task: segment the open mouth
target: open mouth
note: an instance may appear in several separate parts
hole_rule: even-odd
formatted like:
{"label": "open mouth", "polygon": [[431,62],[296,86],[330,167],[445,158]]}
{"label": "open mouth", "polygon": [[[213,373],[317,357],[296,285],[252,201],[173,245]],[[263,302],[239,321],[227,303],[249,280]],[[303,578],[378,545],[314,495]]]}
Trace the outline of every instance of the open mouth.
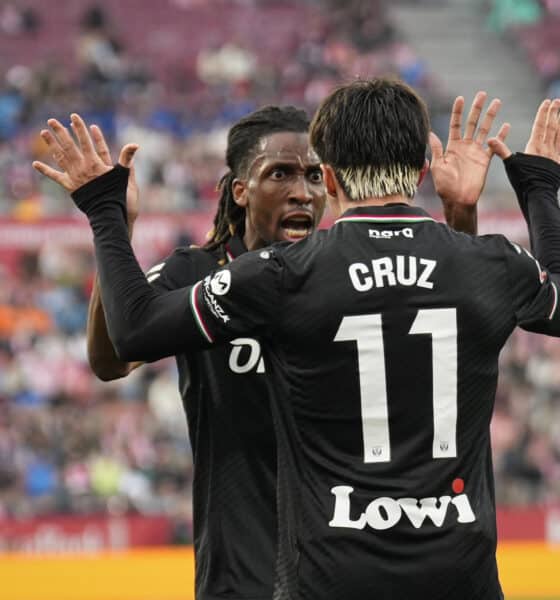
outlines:
{"label": "open mouth", "polygon": [[285,238],[294,241],[304,238],[312,232],[313,228],[313,220],[310,214],[299,214],[295,215],[289,215],[280,222],[280,225],[283,230]]}

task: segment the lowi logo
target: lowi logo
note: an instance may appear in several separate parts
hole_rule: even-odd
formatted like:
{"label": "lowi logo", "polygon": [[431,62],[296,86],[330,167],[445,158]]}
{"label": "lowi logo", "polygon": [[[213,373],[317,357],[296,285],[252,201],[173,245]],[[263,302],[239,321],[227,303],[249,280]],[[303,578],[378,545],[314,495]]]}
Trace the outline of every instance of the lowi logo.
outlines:
{"label": "lowi logo", "polygon": [[[351,495],[354,490],[351,486],[342,485],[331,488],[331,492],[335,497],[334,514],[328,526],[339,528],[364,529],[366,525],[376,530],[384,530],[392,528],[404,518],[408,520],[413,527],[417,529],[429,523],[437,527],[441,527],[448,516],[455,519],[457,523],[471,523],[477,520],[470,504],[467,494],[463,493],[453,496],[445,495],[438,498],[430,497],[420,499],[414,498],[400,498],[380,497],[370,502],[363,513],[358,518],[352,519],[351,514]],[[454,484],[454,490],[458,487]]]}

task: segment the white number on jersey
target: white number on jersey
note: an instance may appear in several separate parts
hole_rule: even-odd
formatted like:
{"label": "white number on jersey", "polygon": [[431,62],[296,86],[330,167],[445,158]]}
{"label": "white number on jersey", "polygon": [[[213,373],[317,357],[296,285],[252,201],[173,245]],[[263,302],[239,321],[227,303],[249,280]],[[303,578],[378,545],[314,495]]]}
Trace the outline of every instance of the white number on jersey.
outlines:
{"label": "white number on jersey", "polygon": [[[389,462],[391,457],[384,347],[382,328],[382,316],[377,314],[344,317],[333,341],[356,341],[358,353],[358,362],[363,440],[364,446],[364,463]],[[433,413],[434,433],[432,454],[434,458],[449,458],[456,457],[457,389],[457,332],[456,309],[424,309],[419,311],[410,329],[409,334],[432,334]]]}

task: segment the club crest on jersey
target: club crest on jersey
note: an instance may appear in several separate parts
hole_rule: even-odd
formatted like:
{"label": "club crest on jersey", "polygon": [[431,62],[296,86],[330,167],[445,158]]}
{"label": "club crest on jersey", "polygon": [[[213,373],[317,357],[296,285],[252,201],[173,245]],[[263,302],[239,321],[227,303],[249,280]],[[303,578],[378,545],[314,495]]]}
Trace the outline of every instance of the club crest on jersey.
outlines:
{"label": "club crest on jersey", "polygon": [[[356,519],[351,516],[351,512],[355,514],[355,510],[351,510],[350,496],[354,490],[351,486],[342,485],[331,488],[331,492],[335,497],[334,513],[329,526],[335,528],[365,529],[366,525],[375,530],[385,530],[396,526],[404,516],[413,527],[417,529],[421,527],[431,525],[441,529],[447,517],[455,518],[457,523],[471,523],[477,520],[467,496],[464,492],[454,496],[445,495],[440,497],[414,498],[398,498],[382,497],[374,499]],[[454,484],[454,491],[463,489]]]}
{"label": "club crest on jersey", "polygon": [[231,286],[231,272],[228,270],[223,270],[216,273],[213,277],[210,283],[210,287],[213,293],[219,296],[227,294]]}

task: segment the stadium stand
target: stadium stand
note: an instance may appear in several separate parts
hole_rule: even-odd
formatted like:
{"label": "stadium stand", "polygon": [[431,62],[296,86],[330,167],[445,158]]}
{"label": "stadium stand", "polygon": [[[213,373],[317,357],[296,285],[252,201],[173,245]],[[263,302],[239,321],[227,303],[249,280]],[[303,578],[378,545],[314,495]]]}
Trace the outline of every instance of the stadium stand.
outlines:
{"label": "stadium stand", "polygon": [[[542,79],[546,96],[557,96],[560,91],[560,4],[555,0],[545,0],[539,4],[535,2],[529,18],[503,22],[501,28],[512,41],[520,46],[532,66]],[[492,13],[489,18],[491,23]]]}

